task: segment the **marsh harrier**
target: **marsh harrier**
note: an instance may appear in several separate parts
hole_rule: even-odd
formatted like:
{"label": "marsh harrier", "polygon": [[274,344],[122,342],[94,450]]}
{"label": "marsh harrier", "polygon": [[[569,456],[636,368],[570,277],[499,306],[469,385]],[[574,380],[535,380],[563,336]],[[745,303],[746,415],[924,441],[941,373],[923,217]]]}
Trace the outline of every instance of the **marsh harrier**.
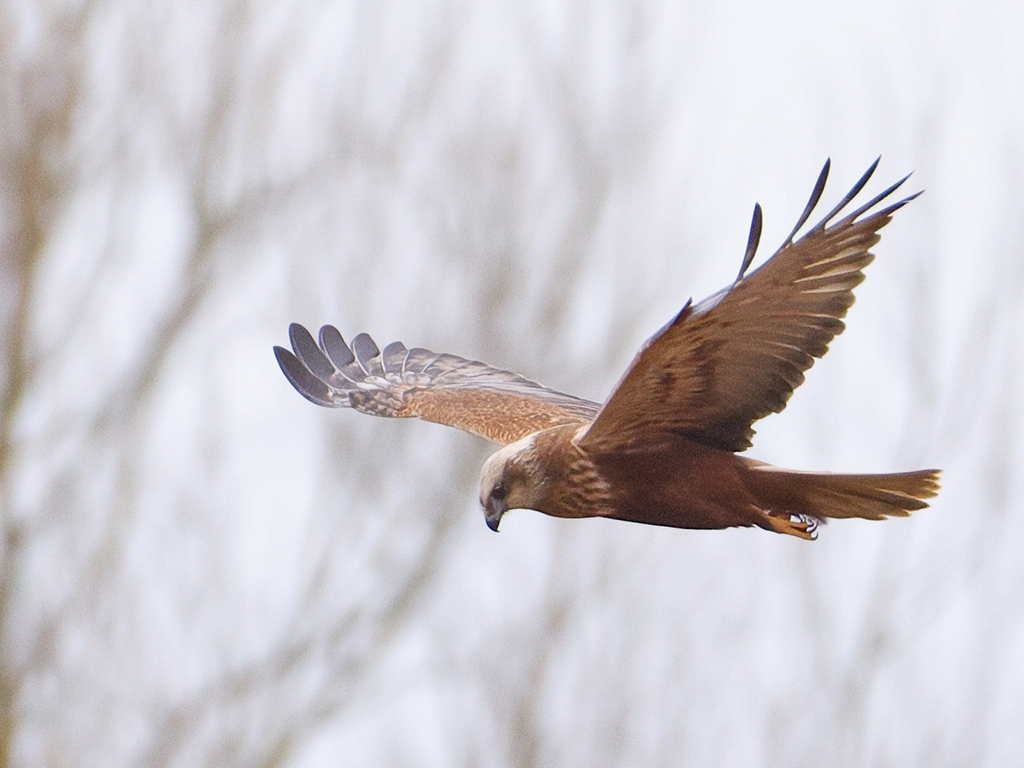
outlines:
{"label": "marsh harrier", "polygon": [[506,509],[526,508],[563,518],[602,517],[679,528],[712,529],[750,525],[811,540],[824,518],[881,518],[909,515],[937,493],[939,471],[854,475],[789,471],[738,455],[751,445],[753,422],[782,409],[806,372],[845,326],[843,320],[873,255],[869,251],[894,213],[917,195],[872,210],[902,185],[906,177],[860,207],[831,224],[865,186],[878,164],[877,160],[838,205],[802,237],[794,239],[811,214],[824,189],[830,164],[826,162],[804,211],[786,241],[765,264],[748,274],[760,237],[762,210],[756,204],[746,250],[736,281],[699,304],[689,303],[644,345],[603,405],[552,390],[514,373],[452,355],[391,343],[381,352],[368,334],[357,335],[348,346],[334,326],[321,327],[318,344],[299,324],[290,325],[291,352],[275,346],[278,363],[293,386],[310,401],[326,407],[349,407],[375,416],[419,418],[459,428],[503,445],[482,465],[480,497],[488,526],[495,532]]}

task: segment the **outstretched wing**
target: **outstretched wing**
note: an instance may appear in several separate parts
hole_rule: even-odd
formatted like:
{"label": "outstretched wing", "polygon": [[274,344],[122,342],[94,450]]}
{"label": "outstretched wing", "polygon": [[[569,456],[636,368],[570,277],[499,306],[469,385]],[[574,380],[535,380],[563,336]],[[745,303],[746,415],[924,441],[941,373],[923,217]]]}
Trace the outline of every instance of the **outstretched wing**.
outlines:
{"label": "outstretched wing", "polygon": [[911,196],[868,215],[869,210],[892,194],[906,177],[834,224],[827,226],[863,188],[878,164],[877,159],[845,198],[817,225],[794,243],[793,238],[811,214],[825,186],[830,163],[825,164],[805,210],[785,243],[762,267],[744,277],[756,249],[760,233],[761,211],[756,205],[747,250],[739,276],[732,285],[694,307],[689,304],[643,347],[587,432],[578,439],[581,446],[593,450],[623,449],[644,443],[656,435],[671,432],[712,447],[730,451],[742,451],[751,445],[753,422],[773,412],[780,412],[815,360],[825,354],[832,339],[845,328],[842,319],[854,300],[853,289],[865,279],[862,271],[875,257],[868,251],[880,238],[878,231],[889,222],[893,213],[918,195]]}
{"label": "outstretched wing", "polygon": [[439,354],[421,348],[408,349],[398,341],[390,344],[381,352],[368,334],[358,334],[348,346],[336,328],[327,325],[320,329],[320,346],[302,325],[291,324],[289,334],[293,353],[280,347],[273,348],[279,364],[292,385],[311,402],[328,407],[349,407],[372,415],[388,417],[412,417],[456,427],[505,445],[544,428],[569,424],[587,424],[600,409],[596,403],[551,390],[513,373],[449,354]]}

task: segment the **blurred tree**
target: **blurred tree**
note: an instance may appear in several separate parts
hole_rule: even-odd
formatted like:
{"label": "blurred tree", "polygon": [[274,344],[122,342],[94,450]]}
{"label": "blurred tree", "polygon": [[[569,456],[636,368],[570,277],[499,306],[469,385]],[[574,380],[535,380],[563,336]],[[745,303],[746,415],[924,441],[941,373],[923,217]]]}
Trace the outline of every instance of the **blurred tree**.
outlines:
{"label": "blurred tree", "polygon": [[[68,765],[915,765],[1020,763],[1024,643],[1021,490],[1022,228],[1021,24],[1012,3],[863,9],[804,3],[761,9],[746,4],[362,2],[108,3],[0,2],[0,767]],[[949,470],[936,507],[905,522],[832,525],[813,546],[740,531],[705,534],[511,515],[498,538],[485,529],[474,496],[484,443],[428,423],[394,423],[313,408],[277,372],[270,349],[292,319],[477,357],[595,400],[604,397],[640,343],[686,301],[720,288],[736,272],[755,195],[766,206],[765,251],[788,231],[826,154],[835,158],[834,186],[843,189],[880,150],[892,177],[913,166],[929,192],[888,227],[846,332],[779,419],[762,423],[753,454],[784,465],[871,471],[936,464]]]}

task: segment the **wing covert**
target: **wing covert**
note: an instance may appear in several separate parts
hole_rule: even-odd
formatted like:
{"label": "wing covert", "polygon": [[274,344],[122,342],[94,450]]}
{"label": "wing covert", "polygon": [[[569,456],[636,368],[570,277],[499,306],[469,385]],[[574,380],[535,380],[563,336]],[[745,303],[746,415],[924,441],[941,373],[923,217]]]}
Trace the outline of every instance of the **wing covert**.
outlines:
{"label": "wing covert", "polygon": [[400,342],[389,343],[382,352],[367,334],[356,335],[349,346],[334,326],[322,327],[318,344],[304,327],[294,323],[288,328],[292,351],[273,347],[282,371],[298,392],[314,403],[327,407],[350,407],[361,412],[384,417],[412,417],[456,427],[505,445],[539,430],[560,425],[589,422],[599,410],[598,404],[543,387],[517,374],[457,356],[418,348],[408,349]]}

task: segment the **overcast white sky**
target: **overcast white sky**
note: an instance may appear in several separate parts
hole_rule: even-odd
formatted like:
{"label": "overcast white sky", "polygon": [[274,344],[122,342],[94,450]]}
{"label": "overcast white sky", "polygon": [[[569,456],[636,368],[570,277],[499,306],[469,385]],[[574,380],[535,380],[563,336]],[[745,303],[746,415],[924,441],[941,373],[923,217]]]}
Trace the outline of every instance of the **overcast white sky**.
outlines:
{"label": "overcast white sky", "polygon": [[[0,416],[0,765],[521,766],[1010,765],[1024,763],[1024,497],[1021,479],[1024,375],[1024,13],[1019,3],[322,2],[0,4],[0,342],[4,344]],[[750,456],[793,468],[857,472],[944,468],[944,489],[932,507],[906,520],[833,522],[813,544],[757,531],[679,531],[512,513],[492,535],[477,505],[477,471],[490,446],[454,429],[316,408],[290,389],[271,355],[292,321],[479,358],[566,391],[601,401],[641,343],[686,302],[726,286],[738,269],[755,200],[765,208],[761,260],[789,233],[827,156],[833,171],[821,208],[827,211],[880,153],[884,158],[867,195],[913,170],[908,191],[927,190],[886,228],[847,326],[783,413],[761,423]]]}

